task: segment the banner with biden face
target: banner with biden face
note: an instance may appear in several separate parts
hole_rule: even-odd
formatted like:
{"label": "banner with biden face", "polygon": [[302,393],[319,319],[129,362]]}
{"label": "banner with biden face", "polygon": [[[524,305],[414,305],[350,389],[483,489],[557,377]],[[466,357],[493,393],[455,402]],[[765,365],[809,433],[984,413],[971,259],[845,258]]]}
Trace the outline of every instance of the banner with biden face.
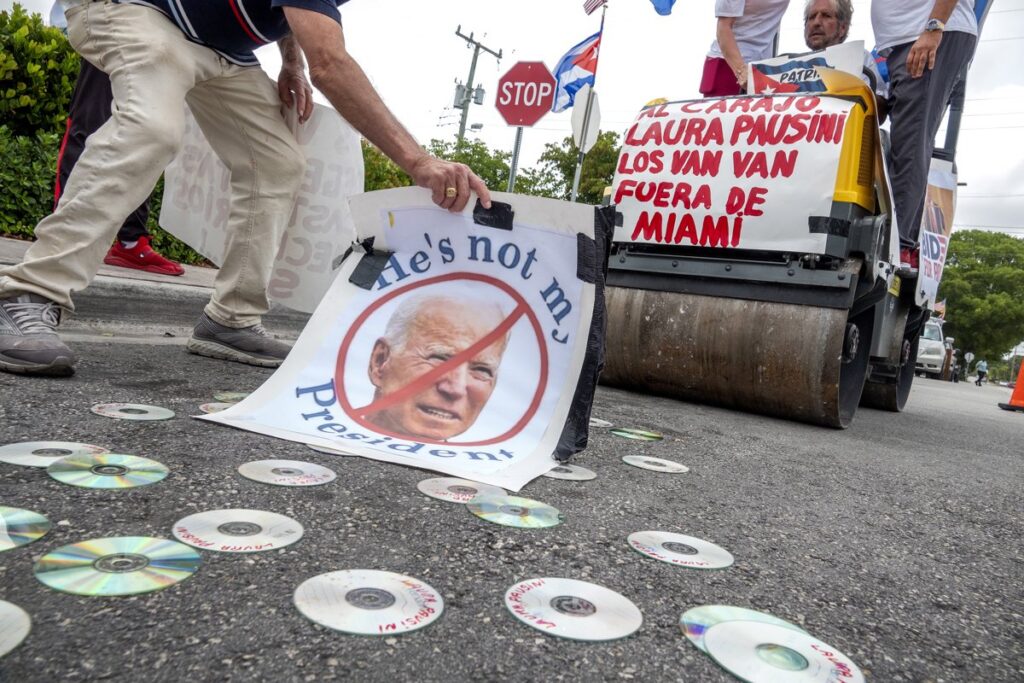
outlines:
{"label": "banner with biden face", "polygon": [[557,464],[552,457],[580,379],[595,302],[594,278],[582,271],[600,266],[580,254],[594,238],[594,207],[538,198],[495,193],[493,201],[506,204],[487,211],[469,206],[457,215],[434,206],[426,189],[406,188],[359,195],[350,204],[361,243],[341,264],[335,279],[286,361],[261,388],[233,408],[204,419],[337,451],[427,469],[516,490]]}

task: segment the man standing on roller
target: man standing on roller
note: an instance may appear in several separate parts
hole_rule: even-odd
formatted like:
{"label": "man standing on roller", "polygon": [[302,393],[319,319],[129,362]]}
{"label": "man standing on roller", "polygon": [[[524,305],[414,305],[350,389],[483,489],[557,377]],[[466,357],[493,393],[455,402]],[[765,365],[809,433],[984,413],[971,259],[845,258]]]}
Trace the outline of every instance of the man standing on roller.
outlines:
{"label": "man standing on roller", "polygon": [[[114,98],[113,117],[89,139],[55,212],[40,222],[35,231],[37,239],[19,265],[0,271],[0,369],[18,373],[72,375],[75,358],[55,333],[63,309],[73,310],[71,293],[88,286],[123,219],[144,200],[180,146],[184,128],[184,103],[188,104],[210,144],[231,172],[232,198],[224,263],[216,276],[214,292],[186,347],[193,353],[269,367],[280,365],[290,347],[269,337],[259,319],[270,307],[266,291],[276,251],[304,173],[304,160],[280,112],[281,104],[297,107],[301,121],[312,113],[311,89],[304,75],[304,55],[313,81],[345,119],[408,173],[417,184],[432,190],[435,204],[455,212],[463,209],[474,191],[488,207],[490,196],[482,181],[465,166],[429,156],[388,110],[355,60],[347,53],[338,8],[344,0],[65,0],[69,40],[81,56],[110,75]],[[272,41],[278,42],[284,60],[277,86],[260,69],[253,50]]]}

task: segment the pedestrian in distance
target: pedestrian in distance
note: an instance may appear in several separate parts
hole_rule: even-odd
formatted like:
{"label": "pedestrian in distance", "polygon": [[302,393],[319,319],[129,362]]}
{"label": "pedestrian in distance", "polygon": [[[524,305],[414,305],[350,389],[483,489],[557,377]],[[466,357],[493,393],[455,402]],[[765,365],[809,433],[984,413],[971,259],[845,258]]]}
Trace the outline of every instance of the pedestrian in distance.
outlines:
{"label": "pedestrian in distance", "polygon": [[738,95],[746,89],[747,63],[773,57],[775,37],[778,33],[782,18],[791,0],[716,0],[715,6],[716,26],[716,37],[706,57],[699,91],[707,97],[728,96]]}
{"label": "pedestrian in distance", "polygon": [[[186,345],[191,353],[267,367],[279,366],[291,347],[272,338],[260,322],[269,305],[267,289],[275,255],[305,173],[304,159],[282,116],[281,106],[296,107],[300,123],[307,120],[313,109],[311,86],[304,73],[307,59],[312,81],[343,117],[423,187],[431,189],[434,203],[447,210],[461,211],[475,192],[485,208],[491,201],[486,186],[467,166],[431,157],[411,136],[382,101],[356,60],[347,52],[338,7],[347,0],[241,0],[212,3],[207,0],[64,0],[69,42],[81,56],[110,76],[114,104],[111,119],[90,137],[55,212],[37,224],[36,239],[20,264],[0,271],[0,370],[17,373],[66,376],[74,373],[75,356],[55,332],[64,311],[73,310],[72,293],[88,286],[124,218],[143,202],[182,143],[186,102],[215,152],[231,173],[232,198],[224,263],[217,273],[212,296]],[[276,85],[261,69],[253,49],[275,41],[282,53],[282,69]]]}
{"label": "pedestrian in distance", "polygon": [[982,386],[982,383],[986,380],[988,372],[988,366],[987,361],[981,360],[976,364],[976,369],[977,377],[975,383],[978,386]]}

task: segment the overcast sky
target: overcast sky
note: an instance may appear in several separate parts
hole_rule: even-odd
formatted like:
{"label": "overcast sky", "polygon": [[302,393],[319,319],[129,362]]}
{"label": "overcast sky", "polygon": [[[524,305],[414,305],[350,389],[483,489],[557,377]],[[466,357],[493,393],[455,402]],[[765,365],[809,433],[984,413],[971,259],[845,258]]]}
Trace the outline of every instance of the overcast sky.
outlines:
{"label": "overcast sky", "polygon": [[[451,109],[455,80],[466,81],[473,52],[455,34],[457,26],[503,56],[500,62],[486,52],[480,55],[475,80],[487,90],[484,105],[471,107],[469,122],[484,124],[480,132],[471,134],[494,148],[512,150],[515,129],[507,126],[494,107],[495,82],[518,61],[543,61],[552,69],[564,51],[599,28],[601,12],[588,16],[582,10],[582,0],[446,0],[440,3],[417,0],[352,0],[341,9],[349,49],[361,63],[390,107],[423,144],[432,138],[455,138],[460,110]],[[1024,234],[1024,0],[995,0],[968,81],[968,99],[958,154],[961,188],[955,226],[1005,228]],[[625,131],[642,104],[658,96],[677,100],[696,96],[704,56],[714,35],[713,0],[678,0],[670,17],[657,16],[649,0],[610,0],[596,87],[600,100],[603,130]],[[569,112],[548,115],[525,133],[521,167],[533,165],[546,143],[559,141],[571,133]],[[781,51],[802,51],[802,0],[793,0],[781,28]],[[869,0],[854,0],[855,13],[850,38],[873,44]],[[280,61],[275,48],[265,48],[259,53],[266,69],[275,77]],[[23,0],[26,8],[48,15],[51,0]],[[0,0],[0,9],[10,9],[13,0]]]}

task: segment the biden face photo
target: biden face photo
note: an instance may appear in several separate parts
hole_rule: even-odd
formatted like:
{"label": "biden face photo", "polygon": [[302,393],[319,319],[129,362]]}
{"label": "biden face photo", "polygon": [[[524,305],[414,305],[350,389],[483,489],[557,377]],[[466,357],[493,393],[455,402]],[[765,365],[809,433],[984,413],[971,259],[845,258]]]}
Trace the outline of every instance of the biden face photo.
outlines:
{"label": "biden face photo", "polygon": [[384,432],[419,440],[445,441],[465,432],[474,424],[493,393],[509,338],[506,332],[456,365],[447,368],[423,387],[416,387],[410,396],[407,387],[483,339],[502,323],[506,315],[500,304],[490,299],[467,296],[421,294],[407,299],[400,304],[389,319],[383,335],[375,341],[369,360],[368,377],[374,388],[373,403],[381,406],[367,415],[367,420]]}

